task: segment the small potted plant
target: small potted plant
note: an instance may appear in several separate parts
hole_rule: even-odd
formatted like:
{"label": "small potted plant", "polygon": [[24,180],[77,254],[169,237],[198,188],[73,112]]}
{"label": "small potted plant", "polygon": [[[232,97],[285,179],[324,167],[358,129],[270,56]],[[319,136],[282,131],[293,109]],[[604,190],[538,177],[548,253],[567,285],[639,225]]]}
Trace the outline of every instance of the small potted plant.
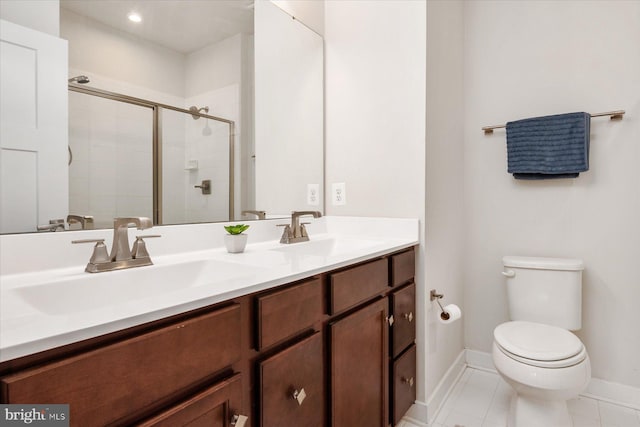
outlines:
{"label": "small potted plant", "polygon": [[237,224],[235,225],[223,226],[228,233],[228,234],[224,236],[224,240],[226,248],[229,253],[240,253],[244,251],[247,241],[248,235],[242,233],[251,226],[244,224]]}

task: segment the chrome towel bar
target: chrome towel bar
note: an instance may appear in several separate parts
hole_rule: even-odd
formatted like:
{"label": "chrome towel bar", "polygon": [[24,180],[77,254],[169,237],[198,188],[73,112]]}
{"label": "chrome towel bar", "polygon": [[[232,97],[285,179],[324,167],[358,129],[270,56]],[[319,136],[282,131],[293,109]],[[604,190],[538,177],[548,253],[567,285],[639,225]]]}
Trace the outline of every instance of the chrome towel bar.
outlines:
{"label": "chrome towel bar", "polygon": [[[623,110],[614,111],[598,113],[590,114],[591,118],[592,117],[610,116],[611,120],[621,120],[626,112]],[[482,127],[483,132],[484,130],[485,135],[492,134],[494,129],[506,128],[506,124],[504,125],[500,125],[488,126]]]}

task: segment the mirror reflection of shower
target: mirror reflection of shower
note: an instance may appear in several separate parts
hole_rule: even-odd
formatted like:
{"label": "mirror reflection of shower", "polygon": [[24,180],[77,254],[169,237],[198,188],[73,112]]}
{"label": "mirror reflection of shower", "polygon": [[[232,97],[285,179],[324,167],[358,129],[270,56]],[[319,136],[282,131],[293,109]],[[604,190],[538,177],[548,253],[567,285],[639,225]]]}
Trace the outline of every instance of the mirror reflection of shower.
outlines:
{"label": "mirror reflection of shower", "polygon": [[90,80],[87,76],[83,75],[79,75],[68,79],[68,83],[75,83],[82,84],[86,84],[90,82]]}
{"label": "mirror reflection of shower", "polygon": [[[209,108],[210,107],[206,106],[199,108],[195,106],[190,106],[189,111],[196,114],[192,114],[193,120],[197,120],[201,117],[197,114],[203,111],[207,114],[209,112]],[[209,136],[213,133],[209,125],[208,118],[204,118],[206,119],[205,124],[205,126],[202,131],[202,135],[205,136]]]}

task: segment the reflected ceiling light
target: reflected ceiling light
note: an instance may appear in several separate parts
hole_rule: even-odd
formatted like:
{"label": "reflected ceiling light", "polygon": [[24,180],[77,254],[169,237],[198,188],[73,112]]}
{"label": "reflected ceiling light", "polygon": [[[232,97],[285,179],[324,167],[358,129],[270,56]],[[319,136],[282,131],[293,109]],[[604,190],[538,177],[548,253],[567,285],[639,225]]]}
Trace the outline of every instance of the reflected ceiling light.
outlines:
{"label": "reflected ceiling light", "polygon": [[133,22],[138,23],[142,21],[142,17],[136,12],[130,12],[127,16],[129,20]]}

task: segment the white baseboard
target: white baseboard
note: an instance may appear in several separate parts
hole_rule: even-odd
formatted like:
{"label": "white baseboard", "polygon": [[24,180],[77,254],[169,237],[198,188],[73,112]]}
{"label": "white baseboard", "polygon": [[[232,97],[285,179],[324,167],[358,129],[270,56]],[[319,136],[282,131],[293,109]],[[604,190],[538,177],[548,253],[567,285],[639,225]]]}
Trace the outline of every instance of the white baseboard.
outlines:
{"label": "white baseboard", "polygon": [[426,403],[419,401],[415,401],[408,411],[401,419],[419,427],[428,427],[428,421],[427,423],[428,415],[428,408]]}
{"label": "white baseboard", "polygon": [[[640,388],[630,386],[618,383],[611,382],[596,378],[592,378],[587,388],[581,395],[587,397],[596,399],[631,408],[636,410],[640,410]],[[472,368],[496,372],[490,353],[483,352],[472,350],[466,350],[465,355],[466,365]]]}
{"label": "white baseboard", "polygon": [[628,407],[636,410],[640,410],[640,389],[619,383],[615,383],[596,378],[592,378],[586,390],[581,395]]}
{"label": "white baseboard", "polygon": [[428,400],[426,407],[426,414],[427,416],[424,422],[428,423],[432,423],[435,419],[440,409],[455,385],[466,369],[465,350],[462,350],[447,371],[445,373]]}

